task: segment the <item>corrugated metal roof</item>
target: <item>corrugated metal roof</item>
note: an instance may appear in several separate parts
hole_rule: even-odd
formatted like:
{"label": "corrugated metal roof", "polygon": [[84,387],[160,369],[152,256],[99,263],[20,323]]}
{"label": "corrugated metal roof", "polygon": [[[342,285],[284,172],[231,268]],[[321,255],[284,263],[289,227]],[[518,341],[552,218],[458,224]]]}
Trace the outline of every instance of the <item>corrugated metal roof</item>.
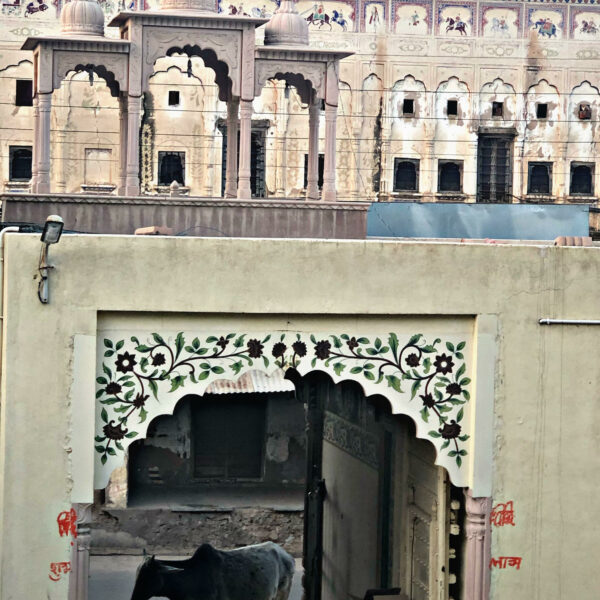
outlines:
{"label": "corrugated metal roof", "polygon": [[281,370],[277,370],[270,376],[258,371],[251,371],[244,374],[236,381],[224,380],[219,380],[214,382],[206,389],[206,393],[217,394],[248,393],[258,393],[287,392],[294,391],[294,386],[291,381],[284,379],[284,374]]}

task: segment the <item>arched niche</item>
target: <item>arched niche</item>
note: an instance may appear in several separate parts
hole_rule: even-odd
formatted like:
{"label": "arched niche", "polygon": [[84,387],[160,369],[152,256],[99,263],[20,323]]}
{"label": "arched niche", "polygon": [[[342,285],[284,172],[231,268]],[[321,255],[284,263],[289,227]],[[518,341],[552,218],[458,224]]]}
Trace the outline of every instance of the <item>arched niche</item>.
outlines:
{"label": "arched niche", "polygon": [[236,380],[245,373],[256,369],[267,375],[292,369],[302,376],[314,371],[326,372],[335,383],[348,380],[358,383],[367,396],[383,396],[390,404],[392,413],[406,415],[415,422],[417,437],[429,440],[437,450],[436,464],[446,468],[453,483],[458,486],[472,487],[474,420],[472,389],[473,348],[469,336],[457,334],[439,337],[389,332],[290,332],[254,330],[246,333],[221,331],[209,332],[121,332],[115,337],[99,336],[97,354],[95,440],[95,489],[106,487],[113,470],[124,464],[127,448],[131,442],[145,436],[149,422],[159,415],[172,414],[179,398],[185,394],[203,395],[208,385],[219,379]]}

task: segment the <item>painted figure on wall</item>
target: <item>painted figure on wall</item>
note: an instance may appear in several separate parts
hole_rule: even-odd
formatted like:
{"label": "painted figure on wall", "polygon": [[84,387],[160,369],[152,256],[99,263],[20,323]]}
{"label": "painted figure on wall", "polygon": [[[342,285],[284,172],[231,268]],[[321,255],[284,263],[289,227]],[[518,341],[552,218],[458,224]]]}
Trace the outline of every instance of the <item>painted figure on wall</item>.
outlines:
{"label": "painted figure on wall", "polygon": [[540,36],[545,37],[551,38],[556,36],[557,29],[555,24],[548,18],[542,18],[535,22],[533,28],[537,31]]}
{"label": "painted figure on wall", "polygon": [[580,32],[586,34],[590,35],[594,35],[598,33],[598,29],[593,19],[590,19],[590,21],[584,20],[583,19],[582,24],[580,28]]}
{"label": "painted figure on wall", "polygon": [[572,9],[572,13],[571,30],[573,39],[580,40],[584,40],[588,41],[599,36],[600,32],[600,13],[589,9]]}
{"label": "painted figure on wall", "polygon": [[298,7],[300,14],[305,18],[309,25],[318,30],[331,31],[335,30],[344,32],[353,30],[354,20],[354,11],[348,16],[344,12],[346,8],[343,2],[327,3],[323,2],[315,3],[306,6],[307,3],[301,2]]}
{"label": "painted figure on wall", "polygon": [[450,37],[461,37],[473,35],[475,28],[473,24],[473,7],[466,5],[445,4],[438,7],[438,33]]}
{"label": "painted figure on wall", "polygon": [[27,4],[25,9],[24,16],[27,17],[30,15],[48,10],[49,6],[42,0],[33,0]]}
{"label": "painted figure on wall", "polygon": [[394,33],[402,35],[427,35],[429,31],[431,5],[423,4],[401,3],[399,2],[394,4]]}
{"label": "painted figure on wall", "polygon": [[496,38],[515,39],[519,37],[520,25],[520,13],[519,9],[507,8],[503,7],[499,8],[491,6],[482,7],[481,30],[484,37]]}
{"label": "painted figure on wall", "polygon": [[386,5],[383,3],[367,3],[364,8],[364,31],[372,33],[384,33],[386,28],[386,21],[385,17],[386,13]]}
{"label": "painted figure on wall", "polygon": [[446,33],[454,30],[455,31],[460,32],[461,35],[467,35],[466,29],[467,25],[461,18],[458,14],[454,19],[450,17],[446,17]]}

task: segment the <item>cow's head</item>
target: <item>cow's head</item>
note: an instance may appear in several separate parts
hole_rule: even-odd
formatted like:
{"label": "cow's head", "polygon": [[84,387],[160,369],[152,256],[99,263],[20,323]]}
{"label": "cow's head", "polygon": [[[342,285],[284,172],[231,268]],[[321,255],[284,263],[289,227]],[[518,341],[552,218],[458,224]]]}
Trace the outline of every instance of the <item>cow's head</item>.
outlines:
{"label": "cow's head", "polygon": [[130,600],[147,600],[150,598],[163,595],[164,587],[165,583],[164,576],[167,572],[174,571],[180,571],[180,569],[163,565],[152,556],[144,559],[141,565],[137,568],[135,586]]}

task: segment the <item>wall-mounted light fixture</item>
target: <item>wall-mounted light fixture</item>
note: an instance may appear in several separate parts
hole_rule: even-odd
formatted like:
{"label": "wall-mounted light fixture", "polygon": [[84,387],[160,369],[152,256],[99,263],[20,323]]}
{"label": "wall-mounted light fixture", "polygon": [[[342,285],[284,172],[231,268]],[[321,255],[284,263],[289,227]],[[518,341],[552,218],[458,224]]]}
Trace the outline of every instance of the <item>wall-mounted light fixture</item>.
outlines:
{"label": "wall-mounted light fixture", "polygon": [[41,237],[42,246],[38,268],[40,276],[40,280],[38,286],[38,297],[40,301],[46,305],[49,301],[49,285],[48,278],[50,269],[55,268],[48,264],[48,246],[59,242],[64,226],[64,220],[59,215],[50,215],[47,219]]}

